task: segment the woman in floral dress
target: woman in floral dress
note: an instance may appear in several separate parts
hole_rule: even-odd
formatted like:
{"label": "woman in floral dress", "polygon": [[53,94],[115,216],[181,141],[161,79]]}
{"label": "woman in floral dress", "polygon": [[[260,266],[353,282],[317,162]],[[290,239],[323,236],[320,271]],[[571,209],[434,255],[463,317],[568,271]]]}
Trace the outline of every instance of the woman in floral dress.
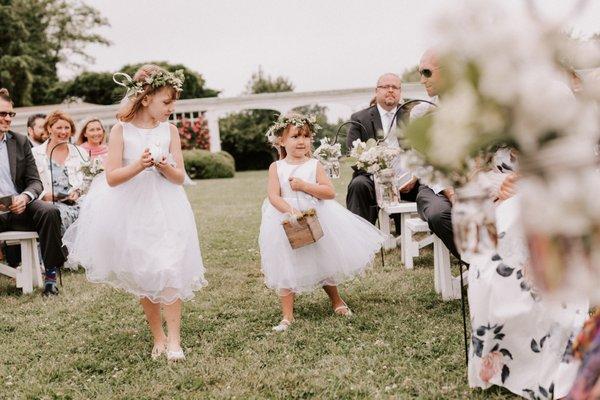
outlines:
{"label": "woman in floral dress", "polygon": [[571,355],[572,342],[582,326],[588,312],[588,303],[584,300],[567,303],[543,298],[531,283],[528,275],[526,242],[519,223],[519,195],[512,196],[512,187],[516,175],[512,172],[515,167],[509,151],[503,150],[497,153],[494,162],[496,168],[494,182],[505,182],[498,194],[499,201],[496,210],[496,221],[499,240],[496,252],[474,256],[470,261],[468,294],[472,330],[468,372],[470,386],[486,389],[493,385],[503,386],[512,392],[529,399],[552,399],[564,397],[572,386],[579,363]]}

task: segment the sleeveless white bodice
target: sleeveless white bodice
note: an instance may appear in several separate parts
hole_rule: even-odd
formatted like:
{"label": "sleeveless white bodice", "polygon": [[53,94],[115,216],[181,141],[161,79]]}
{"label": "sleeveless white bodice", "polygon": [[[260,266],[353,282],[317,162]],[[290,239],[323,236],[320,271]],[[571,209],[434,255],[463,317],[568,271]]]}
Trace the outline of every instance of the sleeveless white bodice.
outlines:
{"label": "sleeveless white bodice", "polygon": [[290,176],[296,177],[310,183],[316,183],[316,169],[318,160],[314,159],[310,159],[302,164],[297,165],[291,164],[284,160],[277,161],[277,168],[279,183],[280,183],[281,197],[286,198],[291,198],[295,199],[299,194],[302,197],[306,197],[306,194],[302,192],[296,192],[291,189],[289,181]]}
{"label": "sleeveless white bodice", "polygon": [[139,160],[145,148],[149,148],[151,152],[154,147],[159,147],[162,155],[168,156],[170,147],[170,124],[167,122],[162,122],[157,127],[150,129],[139,128],[130,123],[122,123],[123,129],[123,157],[122,161],[123,165],[127,165]]}

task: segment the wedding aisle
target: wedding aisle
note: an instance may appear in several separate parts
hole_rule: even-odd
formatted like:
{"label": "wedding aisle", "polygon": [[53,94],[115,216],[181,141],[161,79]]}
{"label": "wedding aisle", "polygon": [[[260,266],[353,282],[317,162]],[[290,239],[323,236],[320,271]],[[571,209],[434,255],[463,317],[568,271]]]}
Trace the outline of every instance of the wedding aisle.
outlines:
{"label": "wedding aisle", "polygon": [[[378,256],[373,270],[363,279],[343,286],[341,291],[357,316],[349,320],[334,316],[322,291],[299,297],[297,310],[298,322],[289,332],[277,335],[269,328],[280,317],[276,297],[263,285],[257,242],[261,203],[265,194],[266,172],[239,172],[234,179],[201,181],[186,190],[196,214],[209,286],[185,307],[182,337],[187,356],[186,362],[171,365],[164,360],[153,362],[148,358],[150,337],[137,302],[125,293],[117,293],[106,287],[87,283],[83,273],[64,273],[62,296],[45,300],[38,294],[21,296],[6,279],[0,277],[0,397],[4,399],[21,398],[70,398],[74,399],[167,398],[189,399],[206,398],[382,398],[507,399],[513,397],[505,390],[473,391],[467,386],[464,360],[460,301],[443,302],[433,289],[433,261],[430,253],[416,260],[415,271],[402,270],[396,252],[387,252],[385,269]],[[344,167],[342,179],[335,181],[338,201],[343,204],[350,168]]]}

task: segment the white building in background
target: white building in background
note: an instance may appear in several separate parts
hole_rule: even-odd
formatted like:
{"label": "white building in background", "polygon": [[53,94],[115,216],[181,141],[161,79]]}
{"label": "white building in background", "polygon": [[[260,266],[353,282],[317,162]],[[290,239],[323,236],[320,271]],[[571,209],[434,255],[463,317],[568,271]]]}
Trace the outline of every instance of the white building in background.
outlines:
{"label": "white building in background", "polygon": [[[297,107],[318,104],[334,111],[336,118],[349,119],[350,115],[354,112],[367,107],[374,95],[374,88],[362,88],[360,89],[350,89],[304,92],[289,92],[256,94],[237,97],[223,98],[218,97],[178,100],[176,107],[176,112],[170,119],[175,120],[182,118],[194,119],[203,113],[208,122],[210,137],[211,151],[221,151],[221,145],[219,127],[219,119],[229,114],[245,110],[262,109],[274,110],[283,113],[287,112]],[[27,134],[26,125],[28,117],[33,114],[40,113],[47,114],[57,109],[61,109],[73,117],[76,123],[92,116],[100,118],[108,127],[112,127],[116,122],[116,115],[119,105],[99,105],[87,103],[67,103],[55,105],[15,108],[17,114],[12,123],[12,131]],[[412,99],[429,99],[421,84],[402,84],[402,97]]]}

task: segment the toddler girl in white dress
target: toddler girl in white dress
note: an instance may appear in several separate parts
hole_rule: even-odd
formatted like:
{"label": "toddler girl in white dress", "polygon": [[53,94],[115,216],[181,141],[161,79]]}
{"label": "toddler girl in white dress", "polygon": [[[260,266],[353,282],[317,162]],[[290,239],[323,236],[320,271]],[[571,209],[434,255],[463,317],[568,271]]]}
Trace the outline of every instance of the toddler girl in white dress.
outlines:
{"label": "toddler girl in white dress", "polygon": [[[277,290],[280,297],[283,319],[273,330],[285,331],[293,321],[293,306],[295,294],[310,291],[317,287],[323,287],[330,299],[335,313],[350,317],[351,311],[339,295],[337,285],[363,273],[373,260],[385,239],[384,235],[367,221],[347,210],[334,200],[335,191],[321,164],[315,159],[309,157],[312,137],[317,126],[313,118],[292,113],[279,119],[267,134],[269,140],[279,151],[280,159],[269,166],[268,196],[263,205],[259,240],[262,269],[267,287]],[[293,250],[282,226],[283,221],[309,209],[315,209],[323,231],[323,237],[311,244]]]}

